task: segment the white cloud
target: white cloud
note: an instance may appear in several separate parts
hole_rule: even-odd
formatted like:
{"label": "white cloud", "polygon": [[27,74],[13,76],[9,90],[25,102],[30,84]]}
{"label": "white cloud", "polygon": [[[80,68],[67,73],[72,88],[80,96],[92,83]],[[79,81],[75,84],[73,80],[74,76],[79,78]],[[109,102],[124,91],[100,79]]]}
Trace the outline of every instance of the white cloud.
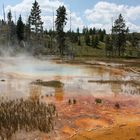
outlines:
{"label": "white cloud", "polygon": [[0,14],[0,19],[2,19],[3,18]]}
{"label": "white cloud", "polygon": [[[22,2],[14,6],[9,5],[6,7],[6,11],[8,11],[10,9],[13,11],[15,11],[19,13],[25,13],[30,12],[31,6],[32,8],[32,2],[33,4],[34,0],[22,0]],[[48,11],[46,12],[51,12],[53,8],[54,9],[58,8],[58,6],[63,5],[64,5],[64,3],[59,1],[60,0],[37,0],[37,2],[38,2],[40,6],[42,11],[44,12]]]}
{"label": "white cloud", "polygon": [[[66,27],[66,30],[69,30],[70,26],[69,23],[70,11],[67,5],[65,4],[61,1],[61,2],[58,0],[37,0],[40,6],[42,12],[42,16],[41,16],[44,23],[44,28],[47,29],[52,29],[53,25],[53,11],[57,11],[56,10],[60,5],[64,5],[66,7],[67,11],[67,15],[68,19]],[[7,13],[10,9],[12,12],[12,13],[16,13],[18,17],[19,14],[23,15],[22,16],[24,21],[26,21],[30,12],[32,6],[32,2],[33,4],[34,0],[23,0],[22,2],[14,6],[9,5],[6,7],[6,11]],[[83,24],[82,19],[76,15],[77,14],[73,12],[71,13],[72,25],[72,29],[75,30],[76,30],[77,27],[80,27],[82,30]]]}
{"label": "white cloud", "polygon": [[81,17],[77,16],[78,15],[74,12],[71,12],[71,16],[70,14],[70,10],[67,10],[67,13],[68,23],[66,27],[68,31],[70,28],[70,15],[71,17],[71,22],[72,30],[75,30],[75,32],[78,27],[81,31],[84,25],[83,21],[82,21]]}
{"label": "white cloud", "polygon": [[140,26],[134,24],[130,22],[127,22],[126,24],[129,28],[129,30],[130,28],[132,32],[140,32]]}
{"label": "white cloud", "polygon": [[[107,31],[108,32],[110,32],[112,24],[112,18],[115,20],[121,12],[125,18],[127,26],[129,26],[131,32],[132,31],[140,31],[140,24],[139,26],[135,24],[140,18],[140,5],[136,6],[118,5],[114,3],[112,3],[100,1],[92,8],[91,9],[87,9],[85,10],[83,19],[78,15],[74,12],[71,12],[72,25],[72,29],[75,30],[76,30],[78,26],[81,30],[83,27],[83,26],[88,24],[89,27],[105,28]],[[61,5],[65,5],[65,6],[67,10],[67,17],[68,19],[67,24],[65,29],[68,30],[70,29],[70,20],[69,22],[70,17],[70,13],[69,6],[62,1],[64,0],[37,0],[40,6],[42,13],[42,19],[44,23],[44,28],[47,29],[51,29],[53,26],[53,19],[52,17],[53,13],[53,9],[55,12],[57,8]],[[16,13],[18,19],[19,14],[21,14],[23,18],[24,21],[26,21],[31,9],[33,1],[35,0],[21,0],[23,1],[13,6],[9,5],[6,8],[6,12],[11,9],[11,10],[13,14],[13,18],[14,18],[14,13]],[[15,20],[15,19],[12,20],[16,21]],[[1,14],[0,16],[1,18]]]}
{"label": "white cloud", "polygon": [[140,31],[140,26],[135,25],[136,20],[140,19],[140,5],[138,6],[132,6],[122,5],[118,5],[114,3],[112,3],[100,1],[91,9],[89,9],[85,10],[85,16],[88,21],[92,22],[92,26],[98,27],[100,28],[104,28],[109,32],[111,28],[112,24],[112,19],[116,19],[121,12],[124,17],[125,17],[126,23],[128,26],[129,24],[130,31]]}

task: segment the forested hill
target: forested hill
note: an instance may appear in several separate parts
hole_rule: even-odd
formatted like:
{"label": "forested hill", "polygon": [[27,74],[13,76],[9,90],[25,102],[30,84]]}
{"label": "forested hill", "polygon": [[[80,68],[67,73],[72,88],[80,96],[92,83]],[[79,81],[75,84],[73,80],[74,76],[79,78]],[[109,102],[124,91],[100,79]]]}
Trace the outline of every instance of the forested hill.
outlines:
{"label": "forested hill", "polygon": [[80,56],[101,57],[127,57],[140,58],[140,33],[134,32],[136,33],[129,33],[129,27],[127,27],[124,18],[121,13],[118,17],[114,22],[110,34],[107,33],[105,29],[98,29],[94,27],[90,28],[84,26],[81,32],[77,25],[77,31],[68,30],[70,31],[65,31],[64,29],[68,18],[66,9],[63,5],[59,7],[56,12],[56,18],[54,22],[55,27],[53,29],[43,30],[43,23],[41,17],[41,10],[38,2],[36,0],[32,6],[29,15],[28,19],[25,23],[22,19],[22,15],[19,15],[18,21],[14,22],[13,18],[13,14],[10,10],[7,14],[7,20],[0,19],[0,47],[1,45],[0,54],[4,50],[12,50],[13,55],[20,51],[27,51],[35,55],[51,55],[49,54],[65,56],[66,55]]}

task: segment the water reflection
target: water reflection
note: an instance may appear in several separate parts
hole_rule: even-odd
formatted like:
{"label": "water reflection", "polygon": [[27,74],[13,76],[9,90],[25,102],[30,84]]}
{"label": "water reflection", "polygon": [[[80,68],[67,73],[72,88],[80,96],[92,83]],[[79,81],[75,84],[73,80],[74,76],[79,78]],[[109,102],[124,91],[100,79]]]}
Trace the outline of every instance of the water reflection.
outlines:
{"label": "water reflection", "polygon": [[0,96],[5,96],[6,98],[6,96],[10,99],[25,97],[27,97],[29,93],[29,83],[28,85],[29,81],[27,80],[15,79],[10,77],[6,77],[4,82],[1,81],[0,84]]}
{"label": "water reflection", "polygon": [[63,101],[64,97],[64,92],[63,88],[55,88],[55,93],[54,94],[55,100],[59,102]]}
{"label": "water reflection", "polygon": [[[10,63],[9,65],[9,61],[5,60],[5,64],[1,66],[0,72],[1,78],[5,80],[6,81],[0,82],[0,96],[6,96],[11,99],[23,97],[29,97],[32,95],[36,96],[39,95],[44,95],[48,94],[49,95],[53,94],[56,101],[62,101],[66,97],[64,96],[93,95],[91,96],[99,95],[103,95],[107,94],[108,95],[115,96],[115,98],[118,94],[135,95],[140,95],[140,87],[133,84],[106,83],[103,84],[99,83],[89,83],[88,80],[122,80],[122,81],[134,79],[133,75],[125,74],[120,71],[116,69],[112,69],[108,67],[100,66],[93,66],[62,64],[57,64],[53,62],[50,61],[28,60],[19,59],[18,61],[14,59],[12,59]],[[59,80],[63,82],[64,83],[64,87],[60,89],[32,85],[30,84],[32,81],[37,79],[39,77],[40,79],[44,79],[47,81],[48,79],[55,80]],[[24,61],[25,65],[22,65]],[[30,74],[31,80],[29,77]]]}
{"label": "water reflection", "polygon": [[[88,82],[88,78],[86,78],[80,77],[82,78],[63,78],[60,80],[64,83],[64,87],[62,88],[54,88],[44,87],[36,85],[32,85],[31,82],[31,81],[20,79],[21,80],[17,79],[9,78],[4,81],[6,82],[0,82],[0,96],[4,96],[9,98],[11,99],[24,97],[25,98],[29,97],[34,98],[38,96],[45,95],[53,95],[56,101],[63,101],[64,97],[69,96],[90,95],[94,96],[99,95],[108,95],[115,96],[115,97],[120,94],[129,95],[140,95],[140,87],[133,84],[128,84],[108,83],[90,83]],[[59,80],[59,78],[56,79]]]}
{"label": "water reflection", "polygon": [[42,87],[38,85],[30,85],[29,89],[30,88],[29,94],[29,98],[34,101],[35,101],[40,98],[40,97],[42,94]]}

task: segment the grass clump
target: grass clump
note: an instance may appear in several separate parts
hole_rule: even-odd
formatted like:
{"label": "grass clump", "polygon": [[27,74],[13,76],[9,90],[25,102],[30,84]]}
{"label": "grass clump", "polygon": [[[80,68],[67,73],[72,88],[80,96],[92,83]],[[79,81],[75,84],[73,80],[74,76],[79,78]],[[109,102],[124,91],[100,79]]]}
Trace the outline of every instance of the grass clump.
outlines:
{"label": "grass clump", "polygon": [[68,101],[68,103],[69,105],[74,104],[78,103],[77,102],[76,99],[71,100],[70,98]]}
{"label": "grass clump", "polygon": [[95,101],[96,104],[101,104],[102,103],[102,99],[98,98],[96,98]]}
{"label": "grass clump", "polygon": [[39,130],[42,132],[47,133],[51,131],[53,129],[54,125],[54,120],[56,116],[56,109],[55,105],[51,104],[47,104],[43,103],[38,100],[34,101],[29,99],[26,100],[21,99],[17,100],[11,101],[6,101],[0,100],[0,139],[10,139],[14,133],[15,134],[18,131],[22,130],[26,130],[28,132],[32,131]]}

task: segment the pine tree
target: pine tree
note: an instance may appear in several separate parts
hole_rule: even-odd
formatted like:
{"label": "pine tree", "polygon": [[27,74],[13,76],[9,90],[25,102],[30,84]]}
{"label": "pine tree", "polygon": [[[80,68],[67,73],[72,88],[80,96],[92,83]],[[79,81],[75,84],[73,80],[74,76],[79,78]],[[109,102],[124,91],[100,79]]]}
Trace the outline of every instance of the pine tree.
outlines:
{"label": "pine tree", "polygon": [[77,35],[78,45],[81,46],[80,34],[79,29],[78,27],[77,30]]}
{"label": "pine tree", "polygon": [[81,46],[81,40],[79,35],[78,38],[78,45]]}
{"label": "pine tree", "polygon": [[77,35],[79,36],[80,35],[79,28],[77,28]]}
{"label": "pine tree", "polygon": [[138,33],[132,33],[130,36],[130,41],[132,45],[132,48],[137,48],[139,43],[139,39],[140,41]]}
{"label": "pine tree", "polygon": [[83,27],[82,32],[83,35],[87,34],[86,33],[86,29],[87,28]]}
{"label": "pine tree", "polygon": [[99,43],[99,39],[97,35],[95,36],[94,47],[97,48]]}
{"label": "pine tree", "polygon": [[109,57],[112,53],[113,55],[113,48],[111,39],[109,35],[106,35],[105,41],[105,45],[106,55],[107,57],[109,53]]}
{"label": "pine tree", "polygon": [[90,46],[90,36],[87,32],[85,35],[85,44],[88,46]]}
{"label": "pine tree", "polygon": [[123,55],[125,48],[126,40],[126,36],[128,32],[128,28],[126,26],[125,21],[122,15],[120,14],[118,18],[118,19],[115,20],[114,25],[112,28],[112,33],[114,37],[113,38],[113,44],[115,44],[115,47],[118,53],[118,56],[121,56],[121,52]]}
{"label": "pine tree", "polygon": [[94,26],[93,31],[93,35],[97,34],[96,33],[96,28]]}
{"label": "pine tree", "polygon": [[35,0],[35,2],[34,2],[31,10],[30,19],[31,27],[32,31],[36,33],[36,36],[38,33],[42,33],[43,31],[43,22],[41,20],[41,15],[40,17],[41,12],[40,7],[37,1]]}
{"label": "pine tree", "polygon": [[65,43],[65,35],[64,28],[67,22],[66,23],[67,19],[66,14],[67,16],[66,12],[66,8],[64,6],[60,6],[57,10],[57,14],[56,17],[57,15],[55,22],[57,37],[58,46],[60,53],[62,57],[64,53]]}
{"label": "pine tree", "polygon": [[10,9],[7,15],[7,18],[8,24],[11,24],[12,20],[12,14]]}
{"label": "pine tree", "polygon": [[93,31],[91,27],[89,30],[89,34],[92,35],[93,33]]}
{"label": "pine tree", "polygon": [[104,35],[106,35],[106,30],[104,28],[103,31]]}
{"label": "pine tree", "polygon": [[94,47],[95,41],[94,35],[92,35],[92,41],[91,39],[92,47]]}
{"label": "pine tree", "polygon": [[101,29],[101,32],[99,32],[99,39],[102,43],[104,40],[104,33]]}
{"label": "pine tree", "polygon": [[24,24],[23,24],[21,15],[20,15],[18,20],[17,23],[17,27],[16,31],[18,40],[21,41],[24,39]]}
{"label": "pine tree", "polygon": [[7,14],[8,30],[8,43],[9,43],[12,44],[10,43],[14,44],[15,42],[16,30],[16,26],[12,20],[12,14],[10,9],[9,12]]}
{"label": "pine tree", "polygon": [[29,42],[30,41],[31,33],[31,23],[30,16],[29,16],[26,23],[24,29],[25,27],[25,40]]}

